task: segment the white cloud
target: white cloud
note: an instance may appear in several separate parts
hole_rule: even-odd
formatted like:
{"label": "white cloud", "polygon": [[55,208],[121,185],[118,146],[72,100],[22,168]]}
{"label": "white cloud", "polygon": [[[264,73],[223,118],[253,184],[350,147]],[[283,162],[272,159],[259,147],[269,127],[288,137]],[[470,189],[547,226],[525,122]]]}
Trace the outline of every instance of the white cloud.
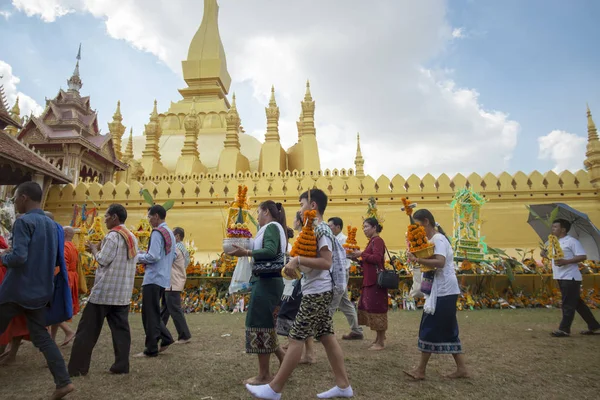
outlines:
{"label": "white cloud", "polygon": [[[316,106],[317,132],[323,168],[353,167],[356,132],[360,132],[366,172],[375,175],[442,173],[499,172],[508,168],[521,126],[503,112],[484,108],[480,103],[476,89],[462,87],[452,79],[452,71],[427,69],[423,66],[446,49],[451,41],[466,36],[463,28],[451,28],[446,18],[446,2],[442,0],[423,2],[394,0],[373,2],[353,0],[286,2],[220,0],[220,31],[228,57],[228,68],[234,81],[232,86],[251,85],[251,96],[267,105],[271,84],[275,85],[278,104],[281,110],[280,133],[284,147],[290,147],[297,139],[296,123],[305,89],[304,82],[309,77]],[[177,73],[181,75],[181,60],[186,57],[189,43],[201,21],[203,2],[144,0],[51,0],[13,0],[13,4],[30,15],[36,14],[46,21],[51,21],[71,11],[87,12],[105,21],[107,32],[111,37],[128,41],[136,48],[153,54]],[[245,128],[254,135],[262,137],[266,124],[264,114],[240,110]],[[253,103],[238,92],[238,105]],[[173,88],[173,101],[178,99],[177,88]],[[140,105],[146,112],[147,104],[141,98]],[[147,121],[135,121],[135,127]],[[144,71],[129,71],[138,74]]]}
{"label": "white cloud", "polygon": [[11,109],[18,96],[19,98],[19,104],[21,112],[21,117],[26,115],[28,116],[32,113],[37,116],[43,112],[43,107],[38,104],[33,98],[17,90],[17,86],[21,79],[14,75],[13,74],[11,65],[1,60],[0,61],[0,76],[3,76],[0,82],[4,87],[7,103]]}
{"label": "white cloud", "polygon": [[454,28],[452,32],[452,37],[458,39],[467,37],[466,36],[463,26],[459,28]]}
{"label": "white cloud", "polygon": [[547,135],[538,138],[539,150],[538,158],[542,160],[550,160],[555,164],[553,171],[557,173],[561,172],[565,170],[576,171],[583,168],[583,160],[585,159],[586,145],[587,141],[586,138],[561,130],[554,130]]}
{"label": "white cloud", "polygon": [[6,18],[4,19],[8,20],[12,14],[10,11],[4,10],[0,10],[0,16]]}
{"label": "white cloud", "polygon": [[53,22],[58,18],[75,11],[71,7],[79,2],[76,0],[67,1],[59,0],[13,0],[12,3],[15,8],[20,11],[25,12],[27,16],[39,15],[42,20],[46,22]]}

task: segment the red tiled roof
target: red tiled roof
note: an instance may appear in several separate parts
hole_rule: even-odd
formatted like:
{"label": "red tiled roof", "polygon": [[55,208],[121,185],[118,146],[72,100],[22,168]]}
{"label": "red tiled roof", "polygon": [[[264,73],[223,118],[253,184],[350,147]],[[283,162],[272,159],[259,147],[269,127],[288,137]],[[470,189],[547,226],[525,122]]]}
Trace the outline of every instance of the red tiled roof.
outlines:
{"label": "red tiled roof", "polygon": [[43,157],[36,153],[12,136],[4,131],[0,130],[0,161],[7,160],[31,170],[53,178],[54,183],[68,183],[72,180]]}

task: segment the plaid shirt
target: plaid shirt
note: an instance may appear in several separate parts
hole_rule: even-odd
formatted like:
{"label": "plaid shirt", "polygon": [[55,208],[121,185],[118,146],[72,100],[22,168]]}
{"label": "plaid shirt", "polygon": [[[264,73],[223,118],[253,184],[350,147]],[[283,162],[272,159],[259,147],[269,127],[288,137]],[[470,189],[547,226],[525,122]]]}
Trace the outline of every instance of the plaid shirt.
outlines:
{"label": "plaid shirt", "polygon": [[[96,271],[95,282],[90,294],[89,301],[94,304],[107,305],[129,305],[133,290],[136,268],[136,257],[129,259],[127,257],[128,253],[125,241],[118,232],[109,232],[103,241],[101,249],[96,255],[96,260],[99,265]],[[135,253],[138,253],[137,241],[134,237],[135,249]]]}

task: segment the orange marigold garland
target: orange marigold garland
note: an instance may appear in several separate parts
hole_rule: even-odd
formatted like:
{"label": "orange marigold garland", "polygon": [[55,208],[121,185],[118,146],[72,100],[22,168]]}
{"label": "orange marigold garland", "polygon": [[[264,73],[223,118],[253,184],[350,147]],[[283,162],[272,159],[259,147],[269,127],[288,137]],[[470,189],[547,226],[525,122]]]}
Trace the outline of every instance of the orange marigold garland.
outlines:
{"label": "orange marigold garland", "polygon": [[[407,236],[409,247],[408,251],[413,254],[418,258],[428,258],[432,256],[434,244],[429,242],[425,231],[424,227],[416,224],[412,216],[413,210],[416,206],[416,203],[412,203],[407,198],[402,198],[403,207],[403,211],[409,216],[411,224],[408,227]],[[421,271],[426,272],[434,269],[423,266],[421,266]]]}
{"label": "orange marigold garland", "polygon": [[317,242],[314,230],[314,221],[316,217],[316,210],[309,210],[304,213],[303,227],[294,244],[289,254],[293,257],[298,256],[314,258],[317,256]]}
{"label": "orange marigold garland", "polygon": [[[316,217],[316,210],[312,210],[304,212],[303,222],[303,226],[301,231],[293,245],[289,255],[293,257],[298,256],[313,258],[316,258],[317,254],[317,242],[314,230],[314,224]],[[284,278],[289,279],[301,279],[300,271],[296,270],[295,272],[295,276],[289,276],[285,274],[286,269],[283,269],[281,273]]]}
{"label": "orange marigold garland", "polygon": [[346,250],[346,253],[349,254],[353,253],[354,251],[358,251],[360,248],[357,243],[356,239],[357,229],[356,227],[348,226],[347,228],[348,236],[347,234],[347,239],[343,246]]}

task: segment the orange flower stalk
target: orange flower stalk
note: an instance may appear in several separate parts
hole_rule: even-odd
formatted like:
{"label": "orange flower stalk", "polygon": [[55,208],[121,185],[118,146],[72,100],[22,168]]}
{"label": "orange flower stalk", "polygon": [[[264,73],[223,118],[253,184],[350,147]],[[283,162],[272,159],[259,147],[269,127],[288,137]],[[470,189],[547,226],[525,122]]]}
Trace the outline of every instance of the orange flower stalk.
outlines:
{"label": "orange flower stalk", "polygon": [[414,206],[412,205],[413,203],[409,200],[405,198],[402,198],[403,208],[403,210],[409,217],[412,216]]}
{"label": "orange flower stalk", "polygon": [[356,227],[348,226],[347,228],[348,236],[347,234],[347,239],[344,245],[342,246],[346,249],[346,253],[349,254],[354,253],[352,252],[357,251],[361,248],[357,245],[356,236],[357,232],[357,228]]}
{"label": "orange flower stalk", "polygon": [[309,210],[304,213],[303,226],[301,231],[294,244],[290,253],[291,257],[300,256],[314,258],[317,256],[317,242],[314,230],[314,221],[316,217],[316,210]]}

